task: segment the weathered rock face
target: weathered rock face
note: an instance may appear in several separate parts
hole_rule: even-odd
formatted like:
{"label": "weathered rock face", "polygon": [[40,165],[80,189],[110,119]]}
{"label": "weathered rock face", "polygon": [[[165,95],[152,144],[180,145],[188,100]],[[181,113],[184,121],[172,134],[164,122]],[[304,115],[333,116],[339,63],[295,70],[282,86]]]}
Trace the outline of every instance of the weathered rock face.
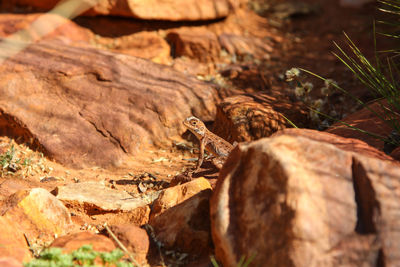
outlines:
{"label": "weathered rock face", "polygon": [[[187,20],[208,20],[222,18],[229,14],[229,0],[200,0],[195,1],[179,0],[174,2],[163,0],[141,0],[119,0],[115,1],[107,0],[97,0],[97,5],[85,13],[85,15],[102,15],[125,16],[151,20],[170,20],[174,21]],[[2,7],[11,10],[16,6],[27,6],[42,10],[48,10],[52,8],[57,4],[58,0],[35,1],[27,0],[12,0],[2,4]]]}
{"label": "weathered rock face", "polygon": [[70,214],[66,207],[56,198],[46,190],[41,188],[36,188],[29,190],[21,190],[5,199],[0,207],[0,215],[16,224],[26,233],[29,238],[36,239],[39,235],[42,237],[52,238],[55,234],[59,235],[67,233],[71,229],[72,225]]}
{"label": "weathered rock face", "polygon": [[[83,210],[88,214],[100,214],[106,212],[124,212],[137,210],[139,215],[144,214],[142,211],[148,209],[147,205],[153,201],[158,195],[156,192],[153,197],[148,195],[146,199],[138,198],[133,197],[126,192],[121,192],[107,187],[97,182],[86,182],[84,183],[69,184],[67,185],[57,187],[53,192],[57,197],[57,198],[63,202],[69,207],[77,207]],[[137,218],[138,221],[141,221],[145,218]]]}
{"label": "weathered rock face", "polygon": [[215,111],[214,89],[205,84],[177,72],[169,68],[140,59],[124,55],[87,48],[79,48],[67,46],[60,43],[42,43],[30,46],[16,56],[5,61],[0,68],[0,134],[19,137],[44,151],[47,155],[64,164],[75,167],[94,165],[100,166],[119,165],[126,154],[132,154],[149,144],[160,144],[167,141],[172,137],[185,131],[182,120],[192,113],[202,119],[211,119]]}
{"label": "weathered rock face", "polygon": [[210,206],[213,239],[216,247],[216,256],[224,266],[234,266],[241,256],[248,258],[254,256],[251,265],[260,266],[399,266],[399,217],[400,205],[398,201],[400,193],[397,188],[400,186],[399,165],[388,161],[344,150],[334,145],[304,136],[297,136],[284,134],[246,144],[242,144],[233,151],[221,172]]}
{"label": "weathered rock face", "polygon": [[[137,57],[149,59],[156,63],[165,64],[169,63],[171,61],[170,56],[170,47],[165,39],[161,37],[158,33],[152,32],[147,32],[143,31],[145,32],[140,32],[126,36],[123,36],[119,38],[113,38],[104,40],[105,45],[112,43],[112,50],[116,52],[122,53]],[[103,41],[99,40],[96,42],[100,43]]]}
{"label": "weathered rock face", "polygon": [[299,106],[275,98],[263,93],[239,95],[226,98],[218,106],[213,132],[222,137],[231,143],[235,141],[240,142],[254,140],[269,136],[275,132],[290,126],[284,116],[288,118],[297,125],[301,125],[302,122],[306,121],[306,115]]}
{"label": "weathered rock face", "polygon": [[166,210],[161,214],[151,219],[149,223],[154,229],[157,240],[161,241],[168,249],[176,248],[180,251],[196,255],[206,255],[212,251],[210,251],[212,246],[210,230],[209,209],[209,201],[211,194],[211,189],[206,189],[189,198],[175,206]]}

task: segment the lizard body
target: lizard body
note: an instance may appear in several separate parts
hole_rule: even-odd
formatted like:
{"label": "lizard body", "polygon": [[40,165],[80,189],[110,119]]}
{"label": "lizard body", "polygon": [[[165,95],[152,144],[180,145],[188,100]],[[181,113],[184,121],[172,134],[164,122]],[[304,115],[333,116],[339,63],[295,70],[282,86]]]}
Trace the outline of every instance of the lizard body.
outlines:
{"label": "lizard body", "polygon": [[213,161],[214,165],[219,169],[220,169],[227,158],[234,146],[222,138],[209,131],[201,120],[192,116],[185,119],[183,123],[197,138],[200,144],[199,151],[199,156],[195,171],[199,169],[203,162],[204,154],[204,150],[205,150],[214,156]]}

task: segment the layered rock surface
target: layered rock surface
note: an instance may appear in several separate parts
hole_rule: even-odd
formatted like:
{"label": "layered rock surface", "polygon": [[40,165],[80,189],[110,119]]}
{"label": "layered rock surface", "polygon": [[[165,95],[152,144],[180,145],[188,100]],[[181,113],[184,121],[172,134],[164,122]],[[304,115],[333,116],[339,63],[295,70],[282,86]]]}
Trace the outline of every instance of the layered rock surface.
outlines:
{"label": "layered rock surface", "polygon": [[204,119],[211,119],[215,111],[215,102],[214,89],[205,84],[166,67],[133,57],[89,48],[78,48],[52,42],[32,45],[14,57],[5,61],[0,68],[0,134],[17,137],[41,150],[50,157],[68,166],[81,167],[94,165],[101,166],[119,165],[126,155],[132,154],[149,144],[160,144],[167,141],[172,137],[185,131],[181,122],[190,113]]}

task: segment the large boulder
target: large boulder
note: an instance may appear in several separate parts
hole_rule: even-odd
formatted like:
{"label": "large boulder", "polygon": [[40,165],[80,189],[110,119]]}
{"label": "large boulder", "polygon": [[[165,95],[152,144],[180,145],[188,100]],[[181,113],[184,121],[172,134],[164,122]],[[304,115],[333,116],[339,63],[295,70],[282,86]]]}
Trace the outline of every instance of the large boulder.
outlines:
{"label": "large boulder", "polygon": [[[165,20],[178,21],[209,20],[226,17],[230,11],[229,0],[177,0],[172,2],[163,0],[116,0],[97,0],[97,4],[87,11],[84,15],[101,15],[124,16],[150,20]],[[33,0],[11,0],[3,2],[0,6],[8,10],[13,11],[22,6],[30,7],[36,10],[46,11],[55,7],[59,0],[32,1]]]}
{"label": "large boulder", "polygon": [[[251,265],[258,266],[399,266],[400,234],[398,230],[400,225],[400,206],[399,202],[400,166],[395,162],[375,157],[371,153],[353,152],[349,149],[355,140],[348,139],[349,146],[344,145],[343,138],[339,138],[340,145],[336,147],[334,136],[314,131],[315,138],[310,138],[309,134],[301,134],[301,130],[295,130],[299,134],[282,134],[245,144],[240,144],[231,154],[220,173],[219,179],[211,201],[210,208],[213,240],[216,247],[215,254],[224,266],[235,266],[241,257],[252,258]],[[330,142],[320,141],[330,138]]]}
{"label": "large boulder", "polygon": [[145,60],[125,55],[88,48],[71,47],[57,42],[47,42],[31,45],[12,58],[8,58],[0,67],[0,134],[16,137],[43,151],[48,156],[66,165],[74,167],[119,165],[126,155],[131,155],[149,145],[168,144],[173,137],[185,131],[182,121],[191,114],[210,121],[215,113],[215,90],[208,85],[171,69]]}

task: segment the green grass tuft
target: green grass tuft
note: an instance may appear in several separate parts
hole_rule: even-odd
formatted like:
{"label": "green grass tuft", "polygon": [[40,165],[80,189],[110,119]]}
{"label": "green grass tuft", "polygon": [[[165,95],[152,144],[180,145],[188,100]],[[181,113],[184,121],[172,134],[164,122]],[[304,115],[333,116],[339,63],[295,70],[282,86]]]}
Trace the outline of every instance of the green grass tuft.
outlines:
{"label": "green grass tuft", "polygon": [[[83,266],[87,267],[104,266],[129,267],[135,266],[132,263],[121,260],[124,254],[121,250],[117,249],[110,252],[102,252],[94,251],[91,245],[85,245],[75,250],[70,253],[66,254],[62,253],[62,248],[47,248],[41,252],[38,258],[24,264],[25,267],[68,267]],[[102,265],[95,264],[96,259],[101,259]]]}

